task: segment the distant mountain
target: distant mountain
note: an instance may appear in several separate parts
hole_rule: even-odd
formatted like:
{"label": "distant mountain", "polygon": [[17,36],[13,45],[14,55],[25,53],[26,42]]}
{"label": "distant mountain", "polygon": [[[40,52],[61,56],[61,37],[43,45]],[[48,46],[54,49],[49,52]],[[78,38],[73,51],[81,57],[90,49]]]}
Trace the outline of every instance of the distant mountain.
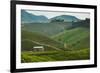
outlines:
{"label": "distant mountain", "polygon": [[51,22],[53,20],[63,20],[65,22],[72,22],[72,21],[76,22],[80,20],[80,19],[77,18],[77,17],[69,15],[61,15],[59,16],[58,16],[51,18]]}
{"label": "distant mountain", "polygon": [[40,23],[44,23],[48,22],[48,18],[42,15],[39,16],[35,15],[32,14],[25,11],[26,10],[21,10],[21,19],[22,23],[38,23],[36,22]]}
{"label": "distant mountain", "polygon": [[80,20],[80,19],[77,18],[77,17],[69,15],[62,15],[54,17],[50,19],[49,20],[46,16],[40,15],[38,16],[30,13],[24,10],[21,10],[21,19],[22,23],[47,23],[51,21],[54,21],[52,20],[59,22],[57,21],[62,22],[73,22],[71,21],[76,22]]}

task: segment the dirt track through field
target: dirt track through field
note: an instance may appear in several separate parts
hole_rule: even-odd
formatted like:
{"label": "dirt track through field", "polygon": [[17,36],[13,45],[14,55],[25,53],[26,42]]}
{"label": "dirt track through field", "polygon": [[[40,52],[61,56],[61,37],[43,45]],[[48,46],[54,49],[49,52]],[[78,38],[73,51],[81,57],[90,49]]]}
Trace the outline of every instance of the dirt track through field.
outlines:
{"label": "dirt track through field", "polygon": [[39,44],[40,45],[49,47],[53,48],[57,50],[62,50],[58,48],[47,44],[42,44],[38,42],[28,39],[24,39],[21,41],[31,41],[33,43]]}

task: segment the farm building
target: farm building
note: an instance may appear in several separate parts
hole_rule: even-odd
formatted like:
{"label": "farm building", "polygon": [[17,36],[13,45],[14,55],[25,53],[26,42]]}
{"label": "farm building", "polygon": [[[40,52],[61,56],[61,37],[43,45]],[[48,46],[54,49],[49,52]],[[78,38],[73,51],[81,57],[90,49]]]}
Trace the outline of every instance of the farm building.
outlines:
{"label": "farm building", "polygon": [[44,47],[42,46],[34,46],[33,49],[33,51],[37,51],[35,52],[40,51],[44,51]]}

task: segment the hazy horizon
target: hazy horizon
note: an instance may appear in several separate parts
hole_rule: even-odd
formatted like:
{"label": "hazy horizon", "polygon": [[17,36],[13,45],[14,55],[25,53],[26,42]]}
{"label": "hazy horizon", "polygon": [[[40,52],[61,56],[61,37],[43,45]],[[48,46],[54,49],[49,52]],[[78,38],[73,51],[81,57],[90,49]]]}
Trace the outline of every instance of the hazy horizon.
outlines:
{"label": "hazy horizon", "polygon": [[64,15],[69,15],[74,16],[80,19],[90,18],[90,14],[89,13],[75,12],[69,12],[65,11],[67,12],[63,11],[48,11],[34,10],[25,10],[25,11],[34,15],[36,15],[38,16],[42,15],[48,18],[49,19],[57,16]]}

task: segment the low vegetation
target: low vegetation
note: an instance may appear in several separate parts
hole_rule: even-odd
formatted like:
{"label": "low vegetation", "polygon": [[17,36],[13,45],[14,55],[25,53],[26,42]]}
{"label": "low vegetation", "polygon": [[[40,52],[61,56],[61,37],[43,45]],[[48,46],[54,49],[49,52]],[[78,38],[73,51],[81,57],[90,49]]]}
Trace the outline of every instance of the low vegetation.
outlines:
{"label": "low vegetation", "polygon": [[[86,21],[90,21],[87,19],[87,20],[83,20],[83,21],[70,23],[64,22],[59,22],[43,23],[30,23],[22,24],[23,26],[22,25],[21,38],[21,61],[22,63],[39,62],[43,62],[56,61],[60,61],[77,60],[85,60],[90,59],[90,35],[89,22]],[[42,46],[44,47],[44,51],[35,51],[33,50],[35,46]],[[83,25],[81,27],[81,24],[85,24]],[[70,27],[72,28],[69,28]]]}
{"label": "low vegetation", "polygon": [[76,50],[70,51],[53,51],[39,52],[27,51],[23,51],[21,55],[21,62],[24,63],[37,62],[41,62],[54,61],[62,61],[75,60],[85,60],[90,58],[89,55],[90,55],[89,50],[89,48],[85,49],[74,51]]}

